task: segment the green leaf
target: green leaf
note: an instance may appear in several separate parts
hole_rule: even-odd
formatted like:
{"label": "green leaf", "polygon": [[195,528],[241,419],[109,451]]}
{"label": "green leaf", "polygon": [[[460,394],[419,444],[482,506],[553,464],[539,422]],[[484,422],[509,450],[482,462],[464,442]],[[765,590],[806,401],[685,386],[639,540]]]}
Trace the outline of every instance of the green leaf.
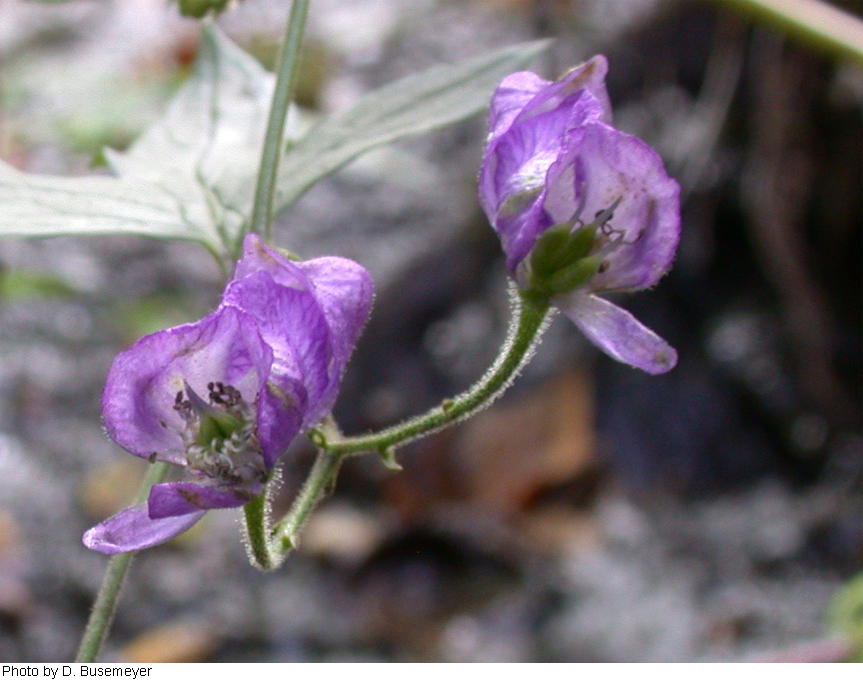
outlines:
{"label": "green leaf", "polygon": [[280,165],[275,210],[280,211],[292,204],[315,183],[367,151],[399,139],[424,133],[470,117],[484,110],[488,105],[493,89],[504,76],[523,67],[550,45],[550,41],[542,40],[509,47],[452,65],[434,67],[424,72],[409,76],[366,95],[352,108],[328,117],[317,124],[301,139],[290,147]]}
{"label": "green leaf", "polygon": [[200,50],[193,72],[178,91],[162,117],[124,153],[106,151],[107,161],[118,177],[61,177],[23,173],[0,161],[0,236],[40,237],[44,236],[122,233],[198,241],[217,252],[233,249],[251,208],[251,190],[238,194],[238,188],[255,175],[274,78],[213,26],[204,25]]}
{"label": "green leaf", "polygon": [[207,237],[211,244],[218,242],[231,250],[250,213],[253,194],[247,183],[255,177],[275,78],[263,69],[255,59],[239,48],[214,25],[204,24],[200,49],[194,70],[170,104],[164,117],[154,125],[125,153],[110,152],[107,156],[108,163],[121,177],[156,186],[174,197],[185,221]]}
{"label": "green leaf", "polygon": [[850,656],[849,660],[858,663],[863,662],[863,571],[849,580],[835,593],[826,611],[826,621],[828,629],[834,633],[844,636],[848,640]]}
{"label": "green leaf", "polygon": [[136,184],[115,178],[105,177],[59,177],[22,173],[0,160],[0,236],[38,237],[62,235],[85,235],[119,233],[142,234],[150,236],[194,239],[197,235],[178,218],[177,207],[171,196],[156,187]]}
{"label": "green leaf", "polygon": [[[274,79],[256,60],[236,46],[213,25],[203,25],[200,51],[192,73],[171,101],[163,118],[155,123],[125,152],[106,150],[106,161],[117,176],[63,177],[22,173],[0,160],[0,236],[42,237],[46,236],[124,233],[201,242],[216,253],[233,253],[247,228]],[[276,207],[279,211],[291,204],[317,181],[367,151],[387,143],[453,123],[480,112],[487,106],[492,90],[503,76],[521,67],[549,45],[547,40],[510,47],[454,65],[437,67],[403,79],[364,97],[352,108],[321,121],[292,146],[281,162]]]}

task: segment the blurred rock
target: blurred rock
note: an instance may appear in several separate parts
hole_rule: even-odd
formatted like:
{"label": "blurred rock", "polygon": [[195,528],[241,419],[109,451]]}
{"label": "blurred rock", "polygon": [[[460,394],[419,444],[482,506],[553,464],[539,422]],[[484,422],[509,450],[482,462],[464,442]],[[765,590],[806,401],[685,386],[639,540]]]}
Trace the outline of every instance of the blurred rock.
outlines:
{"label": "blurred rock", "polygon": [[312,555],[316,555],[349,565],[359,563],[368,557],[380,544],[385,534],[386,523],[380,516],[345,505],[333,503],[326,505],[314,512],[304,530],[301,539],[302,549]]}

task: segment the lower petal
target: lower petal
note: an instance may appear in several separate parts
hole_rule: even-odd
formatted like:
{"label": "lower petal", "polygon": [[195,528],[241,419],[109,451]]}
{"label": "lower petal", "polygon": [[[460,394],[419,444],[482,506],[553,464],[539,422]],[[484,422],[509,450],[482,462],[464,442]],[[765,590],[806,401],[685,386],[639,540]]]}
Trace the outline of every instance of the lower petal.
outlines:
{"label": "lower petal", "polygon": [[670,371],[677,364],[677,353],[667,342],[642,324],[627,311],[602,298],[581,293],[554,299],[555,305],[578,326],[591,342],[614,359],[655,375]]}
{"label": "lower petal", "polygon": [[241,489],[208,487],[194,482],[171,482],[155,485],[151,490],[148,501],[148,513],[151,520],[157,520],[165,518],[191,514],[204,510],[239,507],[247,503],[254,496],[253,489]]}
{"label": "lower petal", "polygon": [[150,519],[146,502],[129,507],[87,531],[83,537],[83,543],[88,549],[111,555],[145,549],[168,541],[189,529],[203,517],[205,510],[197,510],[188,514],[157,519]]}

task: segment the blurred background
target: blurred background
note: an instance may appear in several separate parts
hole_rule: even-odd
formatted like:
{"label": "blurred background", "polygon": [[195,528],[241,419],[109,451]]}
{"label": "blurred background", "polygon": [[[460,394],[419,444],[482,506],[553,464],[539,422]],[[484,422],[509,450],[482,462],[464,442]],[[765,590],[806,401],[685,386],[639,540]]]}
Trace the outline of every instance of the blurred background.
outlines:
{"label": "blurred background", "polygon": [[[599,355],[566,320],[556,319],[534,360],[506,396],[475,419],[401,450],[402,473],[391,473],[371,455],[345,463],[335,493],[315,512],[298,550],[276,574],[259,574],[245,560],[236,511],[211,512],[193,531],[136,559],[103,658],[117,661],[705,661],[849,658],[829,602],[863,566],[863,440],[861,436],[861,223],[863,67],[741,10],[740,2],[665,0],[312,0],[299,102],[314,114],[343,109],[370,89],[425,68],[540,36],[556,40],[534,69],[549,79],[598,52],[610,58],[609,86],[616,125],[658,148],[683,192],[683,239],[674,269],[655,289],[619,301],[679,349],[680,364],[666,376],[650,377]],[[114,354],[148,332],[201,317],[216,305],[222,284],[216,263],[200,247],[127,237],[0,241],[0,660],[65,662],[72,658],[107,560],[80,545],[82,531],[128,504],[143,467],[103,435],[99,412],[100,387]],[[305,257],[336,253],[361,261],[376,277],[376,304],[343,386],[335,414],[348,434],[386,426],[465,388],[485,370],[503,337],[508,310],[502,252],[474,197],[485,128],[481,118],[369,154],[317,186],[280,219],[276,241]],[[153,121],[188,71],[197,51],[197,25],[163,0],[0,1],[0,158],[28,172],[74,175],[102,172],[101,148],[124,148]],[[246,0],[218,20],[228,35],[271,67],[290,4],[285,0]],[[286,508],[311,462],[311,446],[298,441],[287,458],[280,504]],[[859,2],[835,3],[859,14]]]}

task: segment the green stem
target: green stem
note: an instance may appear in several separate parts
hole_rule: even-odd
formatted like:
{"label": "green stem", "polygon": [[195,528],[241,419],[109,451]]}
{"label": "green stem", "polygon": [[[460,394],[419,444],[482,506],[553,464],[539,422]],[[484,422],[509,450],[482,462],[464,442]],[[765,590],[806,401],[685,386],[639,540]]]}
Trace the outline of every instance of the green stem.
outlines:
{"label": "green stem", "polygon": [[286,516],[274,526],[271,536],[270,547],[272,553],[279,556],[277,562],[270,568],[275,568],[287,555],[290,550],[298,545],[298,536],[313,509],[333,486],[343,456],[322,449],[319,453],[303,487]]}
{"label": "green stem", "polygon": [[467,417],[489,404],[507,388],[524,364],[529,360],[542,332],[544,324],[549,317],[549,303],[532,299],[513,284],[514,313],[507,337],[496,360],[485,375],[471,388],[457,397],[446,400],[426,413],[371,435],[344,438],[333,442],[327,442],[324,446],[333,454],[347,454],[368,451],[379,451],[387,459],[395,448],[421,436],[428,434]]}
{"label": "green stem", "polygon": [[282,150],[285,122],[295,86],[299,69],[299,54],[310,0],[294,0],[286,28],[286,35],[280,54],[276,84],[269,115],[262,153],[249,231],[263,235],[266,241],[271,240],[273,206],[277,172]]}
{"label": "green stem", "polygon": [[[119,594],[135,552],[117,554],[110,559],[102,584],[83,635],[80,647],[75,661],[80,664],[96,661],[113,619]],[[163,481],[170,467],[165,463],[158,462],[151,465],[136,497],[138,503],[145,501],[152,486]]]}
{"label": "green stem", "polygon": [[[341,457],[319,450],[318,455],[302,489],[285,517],[271,530],[269,526],[269,509],[271,505],[271,492],[278,484],[278,478],[274,477],[269,480],[263,492],[244,506],[244,521],[247,543],[247,551],[252,565],[263,571],[270,571],[279,567],[286,557],[289,551],[296,546],[298,535],[314,507],[334,483]],[[328,415],[326,422],[331,424],[332,420]]]}
{"label": "green stem", "polygon": [[251,563],[262,571],[269,571],[278,566],[270,549],[268,534],[268,492],[266,489],[243,507],[247,550]]}
{"label": "green stem", "polygon": [[852,59],[859,64],[863,64],[863,20],[822,0],[719,0],[723,3],[736,6],[751,12],[780,27],[788,32],[838,56]]}

